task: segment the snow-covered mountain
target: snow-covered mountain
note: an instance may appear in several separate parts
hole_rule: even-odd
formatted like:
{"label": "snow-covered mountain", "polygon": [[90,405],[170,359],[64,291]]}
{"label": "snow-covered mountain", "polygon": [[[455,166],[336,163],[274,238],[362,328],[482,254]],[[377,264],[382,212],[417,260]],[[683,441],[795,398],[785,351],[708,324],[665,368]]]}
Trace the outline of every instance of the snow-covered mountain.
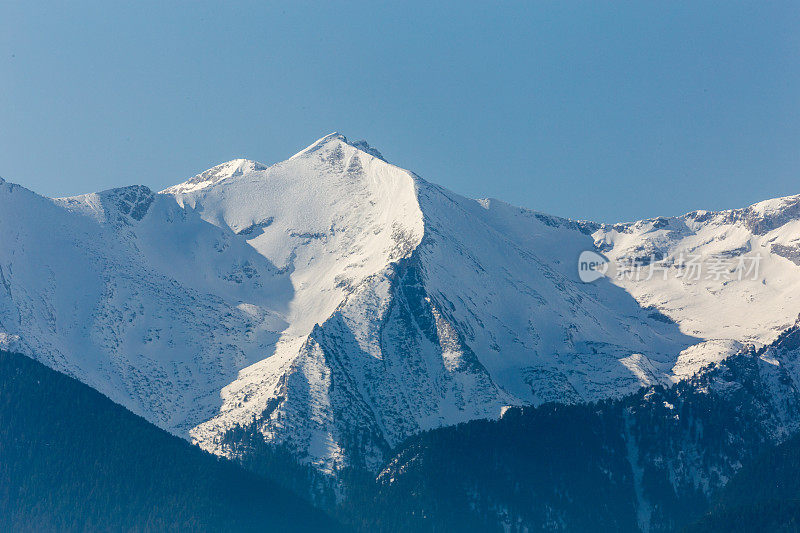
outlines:
{"label": "snow-covered mountain", "polygon": [[[501,413],[505,406],[588,400],[624,395],[644,385],[675,380],[739,350],[744,342],[769,343],[800,314],[800,300],[792,297],[800,278],[796,230],[800,228],[800,197],[770,201],[742,210],[608,226],[551,217],[496,201],[466,199],[389,163],[371,146],[332,133],[282,163],[271,166],[234,159],[157,194],[139,186],[62,199],[46,199],[9,182],[0,185],[0,347],[22,351],[78,378],[151,421],[218,454],[228,454],[225,435],[241,424],[255,424],[268,441],[282,444],[326,471],[356,460],[375,468],[389,448],[417,431]],[[585,250],[599,250],[615,263],[659,264],[662,268],[650,277],[605,277],[588,284],[578,279],[577,258]],[[760,253],[757,269],[693,280],[675,274],[686,270],[682,254],[734,261]]]}

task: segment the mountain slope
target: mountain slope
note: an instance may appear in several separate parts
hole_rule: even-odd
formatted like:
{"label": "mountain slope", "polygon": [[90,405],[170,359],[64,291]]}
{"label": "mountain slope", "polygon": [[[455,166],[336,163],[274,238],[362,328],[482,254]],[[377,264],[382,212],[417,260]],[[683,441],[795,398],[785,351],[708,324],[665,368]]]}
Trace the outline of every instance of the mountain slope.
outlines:
{"label": "mountain slope", "polygon": [[302,500],[267,481],[202,451],[146,422],[88,387],[21,355],[0,351],[0,518],[0,529],[7,531],[129,531],[133,530],[186,531],[324,531],[340,529],[334,522]]}
{"label": "mountain slope", "polygon": [[480,203],[454,195],[357,148],[338,133],[325,137],[287,161],[265,169],[220,179],[217,170],[211,180],[194,179],[163,192],[174,194],[179,204],[197,211],[206,220],[241,235],[260,253],[289,274],[295,289],[287,319],[291,325],[284,331],[273,355],[248,369],[223,391],[222,414],[192,430],[192,437],[208,449],[226,454],[217,437],[237,425],[261,418],[265,438],[288,444],[325,469],[343,465],[347,457],[360,457],[374,469],[385,451],[413,432],[472,419],[498,416],[503,406],[552,400],[576,401],[622,394],[663,378],[671,367],[675,354],[695,341],[654,317],[612,284],[583,285],[575,282],[574,261],[581,249],[593,246],[586,227],[567,221],[541,217],[494,202]]}
{"label": "mountain slope", "polygon": [[[756,458],[743,466],[715,499],[713,508],[700,520],[686,531],[751,531],[755,530],[776,531],[797,531],[800,527],[800,435],[796,434],[776,447],[771,447],[759,452]],[[785,366],[797,367],[797,357],[800,350],[800,331],[792,329],[782,335],[764,354],[773,361],[778,360]]]}
{"label": "mountain slope", "polygon": [[800,452],[800,435],[764,452],[753,461],[745,465],[728,484],[718,498],[712,510],[696,523],[686,529],[691,532],[720,531],[797,531],[800,527]]}
{"label": "mountain slope", "polygon": [[[730,339],[763,345],[775,339],[781,331],[792,324],[797,316],[797,302],[800,289],[797,268],[800,263],[800,195],[766,201],[741,209],[716,212],[696,211],[680,217],[654,219],[602,227],[593,234],[599,248],[617,265],[642,265],[643,271],[639,279],[632,275],[623,275],[614,281],[646,306],[654,306],[671,319],[681,324],[685,333],[705,339]],[[652,261],[652,273],[647,269]]]}
{"label": "mountain slope", "polygon": [[[716,514],[737,517],[737,509],[747,509],[757,494],[760,502],[783,500],[783,506],[761,506],[757,511],[784,508],[779,518],[767,518],[763,523],[777,525],[793,524],[791,500],[797,496],[791,473],[778,470],[796,464],[796,438],[783,448],[784,453],[753,461],[760,451],[781,441],[800,427],[800,377],[784,368],[796,364],[800,331],[795,327],[759,353],[748,349],[672,387],[652,386],[624,399],[569,406],[549,404],[535,408],[511,409],[498,421],[476,421],[424,433],[405,442],[378,475],[377,495],[368,490],[350,503],[355,514],[371,518],[363,527],[400,531],[434,531],[451,528],[467,531],[521,531],[548,530],[571,531],[676,531],[701,516],[722,488],[726,506]],[[752,520],[749,529],[764,529],[758,521]]]}
{"label": "mountain slope", "polygon": [[[232,457],[239,452],[229,441],[239,427],[255,427],[266,441],[293,450],[297,457],[328,473],[350,465],[376,470],[388,452],[413,433],[479,418],[497,418],[506,406],[589,401],[631,394],[642,386],[671,383],[740,350],[744,342],[768,343],[800,313],[800,303],[790,295],[800,281],[800,267],[793,262],[791,234],[798,220],[791,199],[726,214],[695,214],[673,220],[609,226],[563,220],[491,200],[466,199],[389,163],[371,146],[331,133],[284,162],[269,166],[242,159],[222,164],[157,194],[138,186],[52,201],[8,183],[0,183],[0,346],[28,354],[87,383],[146,419],[215,453]],[[757,279],[711,279],[687,288],[685,281],[629,280],[610,277],[583,284],[578,277],[577,260],[582,251],[599,249],[616,262],[653,256],[670,259],[684,248],[736,259],[757,249],[765,254]],[[752,311],[724,312],[735,306]]]}
{"label": "mountain slope", "polygon": [[165,429],[184,435],[189,429],[219,411],[219,389],[235,378],[240,369],[261,359],[263,345],[273,343],[284,324],[279,315],[263,305],[280,299],[292,290],[287,280],[266,260],[245,243],[143,187],[131,187],[65,199],[49,200],[10,183],[0,184],[0,347],[21,351],[79,379]]}

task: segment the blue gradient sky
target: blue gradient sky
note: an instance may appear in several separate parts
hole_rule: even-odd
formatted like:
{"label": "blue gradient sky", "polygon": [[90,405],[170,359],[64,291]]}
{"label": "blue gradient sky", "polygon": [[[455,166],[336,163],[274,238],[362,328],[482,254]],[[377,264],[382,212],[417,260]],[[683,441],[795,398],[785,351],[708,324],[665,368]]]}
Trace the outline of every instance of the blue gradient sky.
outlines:
{"label": "blue gradient sky", "polygon": [[627,220],[704,209],[737,207],[775,196],[800,193],[800,4],[796,2],[600,2],[515,4],[398,2],[380,6],[372,2],[263,4],[157,3],[87,2],[40,4],[5,2],[0,6],[0,175],[48,196],[74,194],[137,183],[160,189],[225,160],[242,157],[273,164],[336,129],[352,138],[365,138],[393,162],[460,193],[475,197],[491,196],[552,214],[603,221]]}

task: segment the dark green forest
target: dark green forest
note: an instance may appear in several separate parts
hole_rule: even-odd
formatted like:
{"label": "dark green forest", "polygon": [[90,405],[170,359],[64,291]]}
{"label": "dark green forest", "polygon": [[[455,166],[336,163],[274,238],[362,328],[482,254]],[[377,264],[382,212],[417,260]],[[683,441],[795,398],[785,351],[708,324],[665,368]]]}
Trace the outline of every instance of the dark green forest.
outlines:
{"label": "dark green forest", "polygon": [[24,356],[0,351],[0,531],[328,531],[341,529],[330,518],[290,492],[230,462],[219,459],[159,429],[87,386],[65,375],[55,372]]}
{"label": "dark green forest", "polygon": [[721,492],[708,513],[687,531],[694,532],[739,531],[743,532],[756,531],[800,531],[800,434],[776,447],[766,449],[751,462],[745,465]]}

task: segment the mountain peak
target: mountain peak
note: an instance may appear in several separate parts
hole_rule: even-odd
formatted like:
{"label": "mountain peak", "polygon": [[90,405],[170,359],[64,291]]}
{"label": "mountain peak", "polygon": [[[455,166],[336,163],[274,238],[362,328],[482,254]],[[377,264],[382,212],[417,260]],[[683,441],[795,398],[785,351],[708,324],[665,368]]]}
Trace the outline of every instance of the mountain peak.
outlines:
{"label": "mountain peak", "polygon": [[163,193],[177,193],[188,192],[205,188],[218,182],[233,177],[240,176],[247,173],[266,170],[267,166],[261,163],[251,160],[239,158],[215,166],[195,176],[189,180],[161,191]]}
{"label": "mountain peak", "polygon": [[[167,188],[159,192],[167,194],[175,194],[186,193],[201,190],[227,179],[254,172],[267,170],[267,166],[256,161],[239,158],[217,165],[205,171],[182,183]],[[293,156],[289,160],[306,157],[326,149],[341,151],[341,144],[346,145],[365,154],[385,162],[387,161],[380,152],[364,140],[350,141],[341,133],[333,132],[319,139]]]}
{"label": "mountain peak", "polygon": [[299,157],[304,157],[316,152],[334,143],[343,143],[372,156],[386,162],[386,160],[383,156],[380,151],[373,147],[365,140],[358,140],[352,141],[348,140],[346,136],[338,132],[332,132],[316,141],[293,156],[292,159]]}
{"label": "mountain peak", "polygon": [[381,160],[386,161],[380,151],[368,144],[367,140],[357,140],[347,143],[352,146]]}
{"label": "mountain peak", "polygon": [[141,221],[148,211],[155,198],[154,192],[145,185],[132,185],[102,191],[97,193],[92,193],[51,199],[57,204],[72,212],[81,213],[101,222],[110,222],[125,225],[130,225],[131,221]]}

